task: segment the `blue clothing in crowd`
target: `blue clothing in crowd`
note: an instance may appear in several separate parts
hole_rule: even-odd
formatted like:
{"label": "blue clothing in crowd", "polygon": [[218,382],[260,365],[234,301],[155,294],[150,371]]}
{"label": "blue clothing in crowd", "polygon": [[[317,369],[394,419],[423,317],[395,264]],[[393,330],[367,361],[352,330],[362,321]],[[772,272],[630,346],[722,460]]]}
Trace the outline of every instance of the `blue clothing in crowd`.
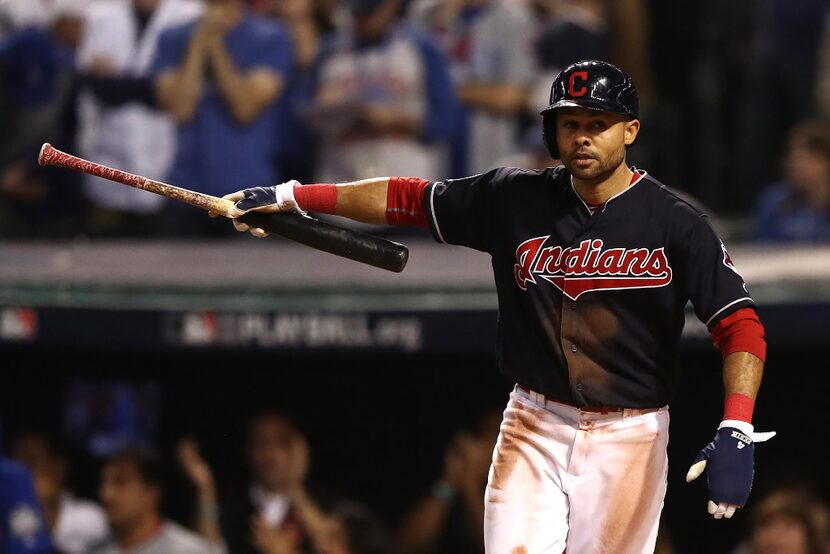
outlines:
{"label": "blue clothing in crowd", "polygon": [[830,242],[830,213],[816,209],[808,205],[794,194],[793,186],[787,183],[777,183],[764,190],[759,198],[756,208],[755,225],[755,239],[759,241],[804,242]]}
{"label": "blue clothing in crowd", "polygon": [[0,554],[36,554],[52,552],[52,548],[40,506],[36,498],[31,475],[25,467],[0,456]]}
{"label": "blue clothing in crowd", "polygon": [[15,101],[19,106],[33,106],[47,104],[55,100],[57,89],[57,81],[63,69],[74,67],[74,53],[70,48],[60,45],[46,30],[32,27],[24,29],[0,41],[0,76],[5,86],[11,90]]}
{"label": "blue clothing in crowd", "polygon": [[[239,124],[233,118],[216,85],[208,79],[193,119],[179,126],[177,151],[168,179],[173,184],[220,196],[243,188],[274,183],[278,181],[275,158],[278,151],[280,103],[274,100],[252,123]],[[276,22],[246,13],[237,26],[225,35],[224,42],[230,56],[240,71],[249,71],[255,68],[268,68],[281,76],[284,83],[291,69],[293,57],[290,39],[284,27]],[[154,76],[179,65],[186,54],[189,43],[199,25],[197,21],[167,31],[161,35],[158,50],[151,70]]]}

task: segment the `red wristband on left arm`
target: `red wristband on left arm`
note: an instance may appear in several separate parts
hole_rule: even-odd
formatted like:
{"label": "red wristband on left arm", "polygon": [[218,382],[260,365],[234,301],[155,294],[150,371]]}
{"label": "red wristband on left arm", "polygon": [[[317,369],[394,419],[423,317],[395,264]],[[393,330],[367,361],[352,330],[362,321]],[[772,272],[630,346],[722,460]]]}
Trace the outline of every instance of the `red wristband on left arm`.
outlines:
{"label": "red wristband on left arm", "polygon": [[294,187],[294,197],[297,204],[302,210],[316,213],[327,214],[336,214],[337,190],[336,185],[332,184],[309,184]]}
{"label": "red wristband on left arm", "polygon": [[724,420],[736,420],[751,423],[754,406],[754,400],[745,395],[737,393],[733,393],[726,396],[724,407]]}

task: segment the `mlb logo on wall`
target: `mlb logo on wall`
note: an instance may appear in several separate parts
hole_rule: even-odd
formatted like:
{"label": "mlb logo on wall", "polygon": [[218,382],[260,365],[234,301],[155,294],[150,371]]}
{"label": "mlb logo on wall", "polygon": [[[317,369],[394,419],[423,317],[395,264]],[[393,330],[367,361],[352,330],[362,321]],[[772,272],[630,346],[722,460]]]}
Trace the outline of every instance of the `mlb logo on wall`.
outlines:
{"label": "mlb logo on wall", "polygon": [[215,315],[210,312],[204,312],[202,313],[189,313],[184,315],[182,319],[180,341],[186,345],[209,345],[216,344],[220,338],[219,331],[219,326]]}
{"label": "mlb logo on wall", "polygon": [[31,308],[19,307],[0,308],[0,339],[12,341],[30,341],[35,339],[37,334],[37,314],[35,310]]}

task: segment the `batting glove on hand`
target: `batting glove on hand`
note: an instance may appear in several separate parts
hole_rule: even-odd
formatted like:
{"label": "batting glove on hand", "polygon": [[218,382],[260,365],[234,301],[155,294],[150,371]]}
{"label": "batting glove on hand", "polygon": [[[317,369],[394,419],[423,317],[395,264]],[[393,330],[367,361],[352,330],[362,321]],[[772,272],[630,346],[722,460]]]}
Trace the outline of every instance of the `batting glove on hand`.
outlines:
{"label": "batting glove on hand", "polygon": [[751,490],[754,472],[754,443],[766,441],[774,436],[776,432],[755,433],[753,425],[742,421],[724,420],[720,425],[713,441],[698,453],[686,476],[687,483],[693,481],[706,470],[709,492],[708,512],[716,519],[731,518],[737,509],[745,505]]}
{"label": "batting glove on hand", "polygon": [[267,232],[260,228],[254,228],[235,219],[251,211],[267,213],[292,212],[305,216],[306,212],[299,207],[294,196],[294,187],[300,185],[298,181],[292,180],[273,186],[248,188],[222,197],[235,203],[227,212],[227,216],[233,219],[233,223],[236,229],[241,232],[250,231],[252,235],[259,237],[269,236]]}

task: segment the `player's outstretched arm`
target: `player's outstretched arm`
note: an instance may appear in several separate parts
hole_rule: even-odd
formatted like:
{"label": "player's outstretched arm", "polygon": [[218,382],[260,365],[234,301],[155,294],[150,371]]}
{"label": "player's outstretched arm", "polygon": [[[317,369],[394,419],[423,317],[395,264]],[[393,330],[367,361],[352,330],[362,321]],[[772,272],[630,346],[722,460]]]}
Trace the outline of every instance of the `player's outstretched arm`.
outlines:
{"label": "player's outstretched arm", "polygon": [[389,177],[380,177],[349,183],[335,185],[337,196],[334,214],[370,224],[387,224],[387,216]]}
{"label": "player's outstretched arm", "polygon": [[251,228],[235,219],[251,211],[270,213],[285,212],[305,213],[310,212],[338,215],[364,223],[377,224],[421,224],[421,218],[408,216],[422,214],[420,203],[421,192],[428,182],[416,178],[379,177],[339,184],[318,184],[302,185],[295,180],[268,187],[256,187],[241,190],[223,197],[234,202],[234,206],[226,215],[233,219],[235,227],[240,231],[250,231],[254,236],[262,237],[268,234],[261,229]]}
{"label": "player's outstretched arm", "polygon": [[706,471],[709,491],[708,512],[716,519],[731,518],[735,511],[745,505],[750,495],[754,474],[754,443],[766,441],[776,433],[756,433],[751,422],[753,408],[763,373],[763,361],[750,352],[734,352],[724,357],[723,370],[724,385],[726,397],[724,417],[713,441],[698,453],[686,476],[688,482],[694,480]]}

